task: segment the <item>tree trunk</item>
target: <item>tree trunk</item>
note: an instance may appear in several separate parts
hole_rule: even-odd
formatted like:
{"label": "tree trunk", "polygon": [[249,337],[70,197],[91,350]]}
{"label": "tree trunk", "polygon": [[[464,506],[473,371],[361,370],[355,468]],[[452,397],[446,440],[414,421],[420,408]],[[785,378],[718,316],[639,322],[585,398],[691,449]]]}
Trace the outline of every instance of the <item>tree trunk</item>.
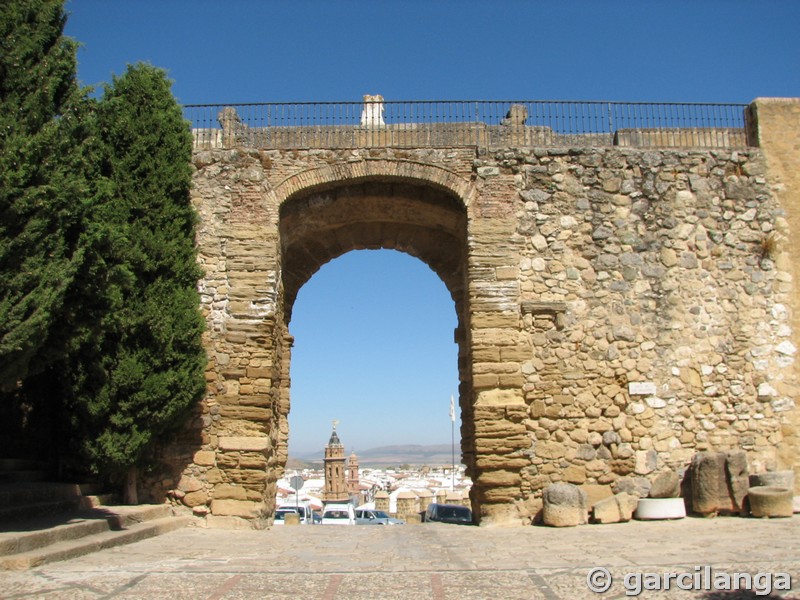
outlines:
{"label": "tree trunk", "polygon": [[128,505],[135,505],[139,503],[137,489],[138,470],[136,466],[133,466],[128,469],[124,491],[124,503]]}

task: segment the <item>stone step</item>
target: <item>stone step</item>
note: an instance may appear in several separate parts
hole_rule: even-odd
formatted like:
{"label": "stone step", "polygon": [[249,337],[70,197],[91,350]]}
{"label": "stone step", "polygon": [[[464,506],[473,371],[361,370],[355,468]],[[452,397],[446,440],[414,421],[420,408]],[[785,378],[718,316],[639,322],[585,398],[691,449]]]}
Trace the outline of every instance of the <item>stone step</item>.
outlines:
{"label": "stone step", "polygon": [[90,534],[74,539],[69,539],[58,541],[43,547],[6,556],[0,556],[0,570],[24,570],[52,562],[70,559],[90,553],[142,540],[172,531],[186,526],[192,521],[191,517],[185,516],[180,517],[168,516],[152,520],[133,524],[122,530],[109,530]]}
{"label": "stone step", "polygon": [[11,505],[7,506],[0,506],[0,532],[1,532],[21,521],[26,521],[71,512],[81,507],[81,498],[77,496],[73,498],[67,498],[53,499],[45,501]]}
{"label": "stone step", "polygon": [[0,483],[11,482],[42,482],[48,480],[48,475],[47,471],[41,470],[0,470]]}
{"label": "stone step", "polygon": [[[53,516],[48,520],[43,518],[38,520],[35,525],[24,525],[16,528],[12,531],[0,532],[0,557],[28,552],[60,542],[81,538],[111,530],[109,522],[101,516],[95,518],[91,514],[72,512]],[[31,527],[32,531],[21,531],[26,527]]]}
{"label": "stone step", "polygon": [[85,493],[80,484],[45,482],[10,482],[0,484],[0,508],[17,505],[37,503],[74,498],[78,498]]}
{"label": "stone step", "polygon": [[35,460],[18,458],[0,458],[0,471],[32,470],[38,470],[45,469],[46,465],[43,463]]}
{"label": "stone step", "polygon": [[[117,500],[114,495],[101,493],[103,488],[95,484],[72,484],[48,482],[15,481],[0,483],[0,570],[24,569],[59,560],[63,560],[107,548],[140,540],[188,525],[192,517],[175,517],[168,504],[127,506],[109,504]],[[30,465],[6,459],[2,463],[17,470],[6,472],[21,473]]]}
{"label": "stone step", "polygon": [[38,518],[20,521],[0,531],[0,556],[26,552],[57,543],[76,539],[108,531],[121,531],[145,522],[172,517],[172,509],[166,503],[158,505],[113,506],[66,512]]}
{"label": "stone step", "polygon": [[0,483],[0,531],[6,529],[8,524],[13,524],[18,521],[38,518],[83,508],[92,508],[99,505],[104,501],[108,503],[114,497],[92,496],[88,494],[96,494],[103,489],[94,484],[73,484],[46,482],[13,482],[11,483]]}
{"label": "stone step", "polygon": [[80,509],[87,510],[104,506],[115,505],[121,504],[118,495],[114,494],[98,494],[96,495],[85,495],[80,498]]}

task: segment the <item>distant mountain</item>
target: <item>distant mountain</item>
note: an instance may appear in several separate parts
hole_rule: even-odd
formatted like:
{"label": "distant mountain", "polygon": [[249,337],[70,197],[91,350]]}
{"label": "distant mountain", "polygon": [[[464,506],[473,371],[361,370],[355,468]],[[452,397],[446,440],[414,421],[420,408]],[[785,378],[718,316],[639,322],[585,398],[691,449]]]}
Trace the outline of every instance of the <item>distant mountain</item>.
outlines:
{"label": "distant mountain", "polygon": [[[411,465],[419,466],[424,465],[432,466],[441,465],[450,465],[452,457],[450,444],[436,444],[432,445],[394,445],[378,447],[356,452],[361,466],[388,466]],[[319,464],[323,462],[324,455],[322,451],[289,458],[290,461],[297,460],[298,462]],[[455,460],[460,463],[460,447],[455,448]]]}
{"label": "distant mountain", "polygon": [[290,470],[317,469],[323,467],[323,461],[321,456],[317,461],[312,461],[301,458],[293,457],[289,456],[287,460],[285,469]]}

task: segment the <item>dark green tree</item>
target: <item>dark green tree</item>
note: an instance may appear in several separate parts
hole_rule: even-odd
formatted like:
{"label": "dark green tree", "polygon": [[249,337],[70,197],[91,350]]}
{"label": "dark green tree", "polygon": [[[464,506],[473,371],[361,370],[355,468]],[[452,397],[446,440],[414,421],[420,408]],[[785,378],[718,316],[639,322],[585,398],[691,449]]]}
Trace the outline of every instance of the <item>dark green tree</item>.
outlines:
{"label": "dark green tree", "polygon": [[109,185],[112,198],[95,206],[92,228],[95,252],[78,305],[94,304],[99,317],[99,328],[85,327],[66,364],[69,413],[82,456],[94,472],[108,478],[135,477],[135,469],[147,460],[149,448],[179,425],[204,392],[205,352],[200,338],[205,324],[200,312],[197,281],[200,276],[194,240],[196,214],[190,202],[192,137],[163,70],[141,64],[133,66],[107,86],[97,108],[96,118],[103,156],[102,172]]}
{"label": "dark green tree", "polygon": [[62,0],[12,0],[4,2],[0,15],[0,391],[14,390],[29,376],[42,372],[64,354],[63,338],[51,338],[53,324],[64,320],[64,303],[67,291],[85,259],[81,244],[85,214],[92,202],[85,174],[92,164],[87,145],[91,143],[91,120],[86,110],[86,96],[76,83],[76,43],[63,35],[65,20]]}

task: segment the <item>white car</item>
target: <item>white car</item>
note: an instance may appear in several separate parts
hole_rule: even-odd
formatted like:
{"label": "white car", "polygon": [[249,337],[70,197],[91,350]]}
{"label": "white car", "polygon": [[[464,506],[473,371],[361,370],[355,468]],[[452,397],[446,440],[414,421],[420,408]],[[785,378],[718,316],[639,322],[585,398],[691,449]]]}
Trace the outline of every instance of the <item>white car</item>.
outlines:
{"label": "white car", "polygon": [[300,524],[307,524],[311,523],[310,515],[311,511],[306,505],[293,506],[285,505],[276,509],[274,520],[274,525],[283,525],[285,522],[285,515],[288,513],[299,513]]}
{"label": "white car", "polygon": [[324,507],[322,515],[321,524],[324,525],[328,524],[337,525],[355,525],[355,514],[352,504],[329,504]]}

